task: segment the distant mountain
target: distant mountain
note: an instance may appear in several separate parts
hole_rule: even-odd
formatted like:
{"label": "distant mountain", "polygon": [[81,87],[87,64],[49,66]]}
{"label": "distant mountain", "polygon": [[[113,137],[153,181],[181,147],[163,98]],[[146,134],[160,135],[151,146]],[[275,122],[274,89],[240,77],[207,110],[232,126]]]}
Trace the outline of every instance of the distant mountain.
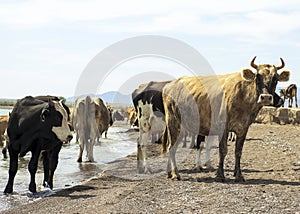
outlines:
{"label": "distant mountain", "polygon": [[104,102],[106,102],[114,104],[125,104],[130,105],[132,103],[131,98],[131,94],[125,95],[119,92],[115,91],[110,91],[108,92],[104,93],[96,96],[101,98]]}
{"label": "distant mountain", "polygon": [[[105,103],[109,103],[111,105],[117,105],[128,106],[132,105],[131,96],[131,94],[125,95],[119,92],[115,91],[111,91],[101,94],[93,95],[89,95],[93,97],[98,97],[102,99]],[[71,103],[72,103],[75,101],[76,97],[70,97],[66,99],[66,102]]]}

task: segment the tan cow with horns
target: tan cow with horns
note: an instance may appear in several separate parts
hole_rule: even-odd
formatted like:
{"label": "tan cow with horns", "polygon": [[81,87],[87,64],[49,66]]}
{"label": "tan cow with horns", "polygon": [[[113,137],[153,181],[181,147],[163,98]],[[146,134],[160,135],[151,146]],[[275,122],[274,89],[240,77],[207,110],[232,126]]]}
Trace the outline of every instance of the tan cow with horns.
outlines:
{"label": "tan cow with horns", "polygon": [[253,123],[256,116],[261,108],[265,105],[272,105],[276,86],[278,81],[289,81],[290,71],[277,72],[286,65],[281,57],[281,65],[277,66],[268,64],[255,65],[255,56],[251,62],[251,66],[256,70],[255,72],[249,69],[244,69],[240,72],[222,75],[199,76],[189,77],[182,77],[167,84],[163,89],[163,101],[166,117],[166,127],[162,139],[162,148],[163,152],[169,151],[169,156],[167,170],[169,178],[176,179],[180,179],[175,160],[175,154],[182,131],[182,127],[194,133],[205,136],[212,135],[219,135],[219,164],[216,177],[216,181],[225,181],[224,170],[224,160],[227,153],[227,144],[228,134],[230,131],[235,132],[237,136],[235,148],[235,164],[234,175],[237,182],[245,181],[240,168],[240,160],[244,143],[249,126]]}

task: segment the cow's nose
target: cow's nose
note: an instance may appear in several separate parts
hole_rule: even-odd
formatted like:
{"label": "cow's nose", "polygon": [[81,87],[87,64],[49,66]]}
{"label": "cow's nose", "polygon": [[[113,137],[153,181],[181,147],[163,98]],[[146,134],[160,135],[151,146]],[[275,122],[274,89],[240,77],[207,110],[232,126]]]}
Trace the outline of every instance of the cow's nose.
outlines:
{"label": "cow's nose", "polygon": [[70,142],[72,140],[73,136],[72,135],[68,135],[67,137],[67,141]]}
{"label": "cow's nose", "polygon": [[273,105],[273,96],[270,94],[262,94],[259,96],[258,103],[259,103],[263,105]]}

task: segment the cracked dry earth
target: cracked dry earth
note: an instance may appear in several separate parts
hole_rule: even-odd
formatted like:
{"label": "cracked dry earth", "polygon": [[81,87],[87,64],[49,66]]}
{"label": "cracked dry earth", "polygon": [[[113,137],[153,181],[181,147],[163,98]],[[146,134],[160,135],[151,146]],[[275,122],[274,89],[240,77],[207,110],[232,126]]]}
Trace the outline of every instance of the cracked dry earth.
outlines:
{"label": "cracked dry earth", "polygon": [[[234,143],[229,142],[228,153],[225,162],[225,170],[226,182],[222,183],[215,182],[215,170],[206,170],[199,172],[193,170],[195,159],[195,150],[180,148],[176,156],[182,181],[174,181],[166,179],[166,158],[158,155],[159,148],[155,145],[149,149],[149,162],[154,174],[142,175],[136,173],[136,158],[135,154],[114,162],[104,167],[104,173],[80,185],[57,192],[53,195],[34,202],[7,210],[2,213],[296,213],[300,214],[300,126],[284,125],[274,125],[252,124],[249,130],[243,151],[241,165],[246,183],[235,183],[233,175],[234,163]],[[218,161],[218,148],[212,148],[212,164],[216,169]],[[137,134],[132,134],[133,138],[137,138]]]}

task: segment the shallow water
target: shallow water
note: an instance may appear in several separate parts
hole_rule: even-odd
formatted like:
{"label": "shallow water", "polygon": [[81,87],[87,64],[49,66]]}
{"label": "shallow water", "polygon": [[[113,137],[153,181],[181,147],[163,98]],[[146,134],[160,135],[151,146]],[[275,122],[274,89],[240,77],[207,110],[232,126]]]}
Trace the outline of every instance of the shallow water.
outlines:
{"label": "shallow water", "polygon": [[8,115],[10,111],[11,113],[12,109],[1,109],[0,107],[0,115]]}
{"label": "shallow water", "polygon": [[[102,172],[106,164],[119,158],[124,157],[136,151],[136,141],[131,141],[127,132],[128,128],[113,126],[109,128],[107,139],[102,138],[100,143],[96,143],[94,150],[94,155],[95,163],[90,163],[86,162],[80,163],[76,162],[79,150],[79,145],[75,143],[75,136],[69,145],[64,145],[59,155],[59,161],[57,169],[55,172],[54,181],[54,187],[53,191],[42,186],[43,172],[42,164],[40,164],[36,177],[37,188],[38,194],[32,194],[28,191],[29,179],[29,173],[27,169],[27,165],[31,155],[29,152],[23,159],[19,159],[19,169],[14,181],[14,193],[10,195],[0,195],[0,210],[4,210],[17,205],[31,202],[52,194],[57,190],[73,186],[94,176]],[[5,186],[8,178],[8,174],[9,160],[4,160],[1,155],[0,162],[0,191],[4,191]],[[85,152],[83,157],[85,157]]]}

